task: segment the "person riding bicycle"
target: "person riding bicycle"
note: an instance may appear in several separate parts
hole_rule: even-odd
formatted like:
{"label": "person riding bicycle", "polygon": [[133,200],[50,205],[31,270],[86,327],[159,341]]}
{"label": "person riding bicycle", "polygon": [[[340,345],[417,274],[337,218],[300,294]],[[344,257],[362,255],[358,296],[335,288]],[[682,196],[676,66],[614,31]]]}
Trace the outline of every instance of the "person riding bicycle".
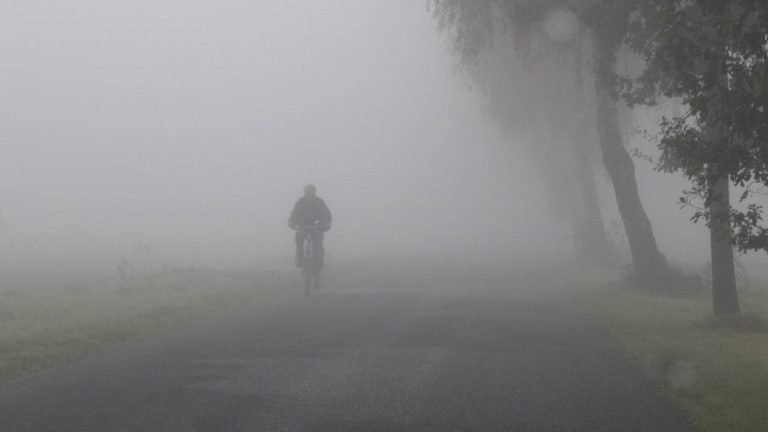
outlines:
{"label": "person riding bicycle", "polygon": [[[324,232],[330,230],[331,226],[332,217],[329,209],[323,200],[316,195],[316,187],[311,184],[307,184],[304,188],[304,196],[297,201],[291,213],[288,224],[290,228],[297,230],[295,239],[296,245],[296,254],[295,263],[296,267],[301,267],[304,253],[304,242],[307,236],[310,235],[317,254],[317,262],[318,268],[322,268],[324,259],[323,236]],[[315,228],[311,230],[296,229],[301,227],[310,227]]]}

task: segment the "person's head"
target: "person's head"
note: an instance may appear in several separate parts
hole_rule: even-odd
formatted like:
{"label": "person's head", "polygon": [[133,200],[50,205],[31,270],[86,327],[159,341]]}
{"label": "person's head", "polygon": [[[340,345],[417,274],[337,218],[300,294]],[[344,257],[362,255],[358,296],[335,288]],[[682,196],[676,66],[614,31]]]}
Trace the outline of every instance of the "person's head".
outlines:
{"label": "person's head", "polygon": [[316,187],[312,184],[306,184],[304,188],[304,196],[308,197],[312,197],[316,196]]}

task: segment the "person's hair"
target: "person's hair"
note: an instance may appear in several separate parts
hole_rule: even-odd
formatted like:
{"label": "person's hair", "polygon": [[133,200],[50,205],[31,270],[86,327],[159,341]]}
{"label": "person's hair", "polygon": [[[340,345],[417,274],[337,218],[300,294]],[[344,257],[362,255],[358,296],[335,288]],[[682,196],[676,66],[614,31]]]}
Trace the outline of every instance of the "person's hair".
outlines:
{"label": "person's hair", "polygon": [[317,189],[315,185],[311,184],[308,184],[304,186],[304,190],[305,194],[310,194],[314,195],[315,194]]}

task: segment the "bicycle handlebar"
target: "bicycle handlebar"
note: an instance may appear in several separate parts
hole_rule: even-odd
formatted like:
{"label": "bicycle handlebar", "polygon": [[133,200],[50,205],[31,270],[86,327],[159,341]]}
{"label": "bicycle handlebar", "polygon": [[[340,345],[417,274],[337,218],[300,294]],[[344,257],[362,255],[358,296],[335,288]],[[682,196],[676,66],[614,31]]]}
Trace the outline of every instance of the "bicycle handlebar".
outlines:
{"label": "bicycle handlebar", "polygon": [[322,230],[322,228],[318,225],[313,225],[309,226],[305,225],[297,225],[292,227],[291,228],[291,229],[296,230],[303,230],[307,231],[318,230]]}

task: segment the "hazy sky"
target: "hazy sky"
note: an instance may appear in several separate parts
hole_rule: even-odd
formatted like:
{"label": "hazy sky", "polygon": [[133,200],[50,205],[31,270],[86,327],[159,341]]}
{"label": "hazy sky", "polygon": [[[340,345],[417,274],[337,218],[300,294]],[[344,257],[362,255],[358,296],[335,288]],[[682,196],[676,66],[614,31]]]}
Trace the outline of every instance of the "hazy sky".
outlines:
{"label": "hazy sky", "polygon": [[454,72],[448,48],[435,31],[425,4],[419,1],[197,1],[183,0],[1,2],[0,8],[0,56],[4,61],[0,82],[0,133],[3,156],[0,160],[0,246],[8,260],[37,255],[48,258],[81,253],[112,256],[140,241],[167,255],[201,261],[217,257],[246,263],[258,253],[285,254],[292,246],[285,220],[304,183],[314,181],[336,217],[328,248],[355,250],[385,246],[410,248],[440,242],[456,245],[470,233],[479,241],[505,224],[510,232],[526,232],[525,221],[538,221],[535,193],[527,204],[534,207],[518,214],[506,210],[534,183],[535,171],[523,157],[498,157],[505,140],[480,110],[482,102]]}
{"label": "hazy sky", "polygon": [[[108,267],[138,243],[150,245],[158,258],[173,264],[238,265],[291,254],[292,234],[284,224],[305,182],[315,182],[334,214],[334,228],[327,238],[331,256],[360,256],[376,251],[437,251],[470,255],[480,250],[512,245],[524,250],[566,241],[567,223],[550,217],[538,171],[513,137],[504,136],[483,112],[484,101],[455,70],[449,46],[436,30],[426,4],[419,0],[251,1],[147,0],[0,1],[0,256],[4,263],[65,262],[71,258],[93,259]],[[692,250],[706,250],[708,239],[703,226],[693,227],[673,202],[686,184],[681,179],[655,173],[638,160],[639,185],[663,250],[674,257],[689,258]],[[602,179],[607,221],[617,220],[610,185]]]}

